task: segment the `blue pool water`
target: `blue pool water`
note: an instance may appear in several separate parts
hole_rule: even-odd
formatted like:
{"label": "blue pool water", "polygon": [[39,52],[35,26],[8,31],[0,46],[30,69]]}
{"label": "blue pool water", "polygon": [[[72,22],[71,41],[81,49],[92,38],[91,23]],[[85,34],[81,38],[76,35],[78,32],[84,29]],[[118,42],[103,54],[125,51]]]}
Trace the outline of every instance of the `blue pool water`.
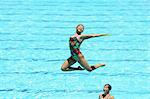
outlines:
{"label": "blue pool water", "polygon": [[[111,94],[115,96],[115,99],[150,99],[150,36],[150,0],[84,0],[33,0],[1,0],[0,3],[0,99],[98,99],[98,96],[102,91],[104,84],[108,83],[112,85],[112,89]],[[85,34],[94,33],[107,33],[112,34],[112,36],[89,39],[82,44],[81,50],[89,64],[106,63],[106,67],[98,69],[90,73],[86,71],[64,72],[60,70],[61,65],[70,55],[68,44],[69,37],[75,33],[75,26],[80,23],[85,24]],[[80,64],[76,64],[73,66],[77,66]]]}

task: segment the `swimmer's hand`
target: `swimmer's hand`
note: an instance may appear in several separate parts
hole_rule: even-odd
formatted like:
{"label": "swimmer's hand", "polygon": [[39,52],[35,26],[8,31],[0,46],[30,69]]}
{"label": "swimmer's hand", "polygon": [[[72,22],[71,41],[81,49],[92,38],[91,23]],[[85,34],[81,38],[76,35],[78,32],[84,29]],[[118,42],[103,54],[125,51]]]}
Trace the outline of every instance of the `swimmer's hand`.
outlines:
{"label": "swimmer's hand", "polygon": [[111,36],[111,34],[101,34],[101,36]]}
{"label": "swimmer's hand", "polygon": [[105,36],[110,36],[110,34],[81,34],[80,38],[83,39],[87,39],[96,37]]}

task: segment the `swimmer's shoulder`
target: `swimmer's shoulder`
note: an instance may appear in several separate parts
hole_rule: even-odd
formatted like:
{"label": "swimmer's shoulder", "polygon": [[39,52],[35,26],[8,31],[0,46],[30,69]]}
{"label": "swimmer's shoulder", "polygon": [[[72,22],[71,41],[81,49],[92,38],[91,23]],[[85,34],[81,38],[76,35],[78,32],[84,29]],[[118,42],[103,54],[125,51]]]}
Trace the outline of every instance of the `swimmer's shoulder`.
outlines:
{"label": "swimmer's shoulder", "polygon": [[71,36],[69,37],[72,38],[76,37],[76,34],[75,34]]}
{"label": "swimmer's shoulder", "polygon": [[108,99],[114,99],[114,96],[110,96],[110,98]]}
{"label": "swimmer's shoulder", "polygon": [[102,99],[102,94],[99,94],[99,99]]}

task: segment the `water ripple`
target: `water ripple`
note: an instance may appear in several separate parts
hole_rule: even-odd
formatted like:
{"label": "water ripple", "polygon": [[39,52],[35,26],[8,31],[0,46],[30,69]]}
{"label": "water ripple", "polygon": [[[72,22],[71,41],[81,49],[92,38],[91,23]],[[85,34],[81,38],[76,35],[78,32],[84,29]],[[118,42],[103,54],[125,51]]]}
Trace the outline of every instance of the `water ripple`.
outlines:
{"label": "water ripple", "polygon": [[[0,39],[1,42],[57,42],[55,41],[60,42],[69,42],[66,40],[53,40],[49,39],[47,41],[46,39],[42,40],[37,40],[31,39],[25,40],[27,39],[17,39],[19,40],[15,39]],[[148,41],[140,41],[142,40],[136,41],[131,41],[127,40],[129,41],[117,40],[111,40],[107,41],[99,41],[102,42],[108,42],[106,43],[110,42],[119,43],[124,43],[137,42],[150,42]],[[93,42],[93,43],[98,41],[87,41],[89,42]],[[146,35],[148,35],[147,33]],[[141,33],[141,35],[142,35],[142,34]],[[66,36],[66,35],[65,34],[65,36]]]}
{"label": "water ripple", "polygon": [[[11,50],[18,50],[16,51],[21,50],[33,50],[37,51],[41,50],[42,51],[53,51],[53,50],[57,51],[55,50],[60,51],[58,50],[62,51],[69,50],[68,48],[14,48],[8,47],[10,48],[0,48],[0,50],[10,51]],[[149,49],[116,49],[118,48],[114,49],[103,49],[101,48],[96,50],[105,51],[150,51]],[[82,50],[91,50],[96,51],[94,49],[86,48],[82,48]]]}
{"label": "water ripple", "polygon": [[[54,59],[40,58],[42,59],[34,58],[23,58],[25,59],[17,58],[19,59],[15,58],[17,59],[13,58],[0,58],[1,61],[23,61],[21,60],[30,61],[38,61],[51,62],[58,62],[66,60],[64,59]],[[120,62],[124,61],[131,62],[142,62],[140,61],[145,62],[150,62],[150,60],[146,59],[148,60],[144,59],[139,60],[141,59],[126,59],[118,60],[120,59],[116,60],[96,60],[90,59],[87,61],[93,61],[91,62],[99,61],[103,61],[116,62]]]}
{"label": "water ripple", "polygon": [[[9,75],[15,75],[13,74],[20,75],[24,74],[27,75],[37,74],[46,75],[51,75],[58,76],[62,75],[69,76],[82,76],[80,75],[84,76],[82,75],[87,76],[88,76],[92,73],[86,72],[61,72],[55,73],[57,72],[42,71],[35,71],[31,72],[0,72],[0,75],[6,74]],[[120,72],[116,73],[99,73],[93,72],[92,75],[100,76],[99,75],[107,76],[111,77],[110,76],[114,77],[112,76],[120,76],[124,77],[135,76],[139,76],[137,77],[141,76],[142,78],[142,76],[146,77],[150,77],[150,73],[140,72],[134,72],[130,73],[132,72],[128,72],[118,73]]]}
{"label": "water ripple", "polygon": [[[0,89],[0,92],[7,92],[12,91],[16,92],[31,93],[37,93],[35,94],[40,93],[52,93],[50,94],[57,93],[90,93],[88,94],[93,93],[102,93],[102,90],[98,90],[84,89],[77,89],[73,90],[59,89],[50,89],[52,90],[48,89],[47,90],[41,89],[36,90],[38,89],[19,89],[21,90],[13,89]],[[131,95],[135,94],[139,94],[137,95],[142,94],[149,94],[150,92],[150,91],[135,91],[131,90],[133,91],[123,90],[115,90],[112,92],[120,94],[133,94]]]}

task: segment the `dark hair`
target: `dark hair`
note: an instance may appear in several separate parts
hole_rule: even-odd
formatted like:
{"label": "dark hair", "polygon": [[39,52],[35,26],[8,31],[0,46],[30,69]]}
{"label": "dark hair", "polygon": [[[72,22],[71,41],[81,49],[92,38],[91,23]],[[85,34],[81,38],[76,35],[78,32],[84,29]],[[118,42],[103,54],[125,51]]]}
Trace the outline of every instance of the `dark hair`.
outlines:
{"label": "dark hair", "polygon": [[108,85],[108,89],[111,90],[112,88],[110,84],[105,84],[104,86]]}
{"label": "dark hair", "polygon": [[83,26],[84,29],[84,25],[82,24],[78,24],[76,27],[76,28],[80,26]]}

